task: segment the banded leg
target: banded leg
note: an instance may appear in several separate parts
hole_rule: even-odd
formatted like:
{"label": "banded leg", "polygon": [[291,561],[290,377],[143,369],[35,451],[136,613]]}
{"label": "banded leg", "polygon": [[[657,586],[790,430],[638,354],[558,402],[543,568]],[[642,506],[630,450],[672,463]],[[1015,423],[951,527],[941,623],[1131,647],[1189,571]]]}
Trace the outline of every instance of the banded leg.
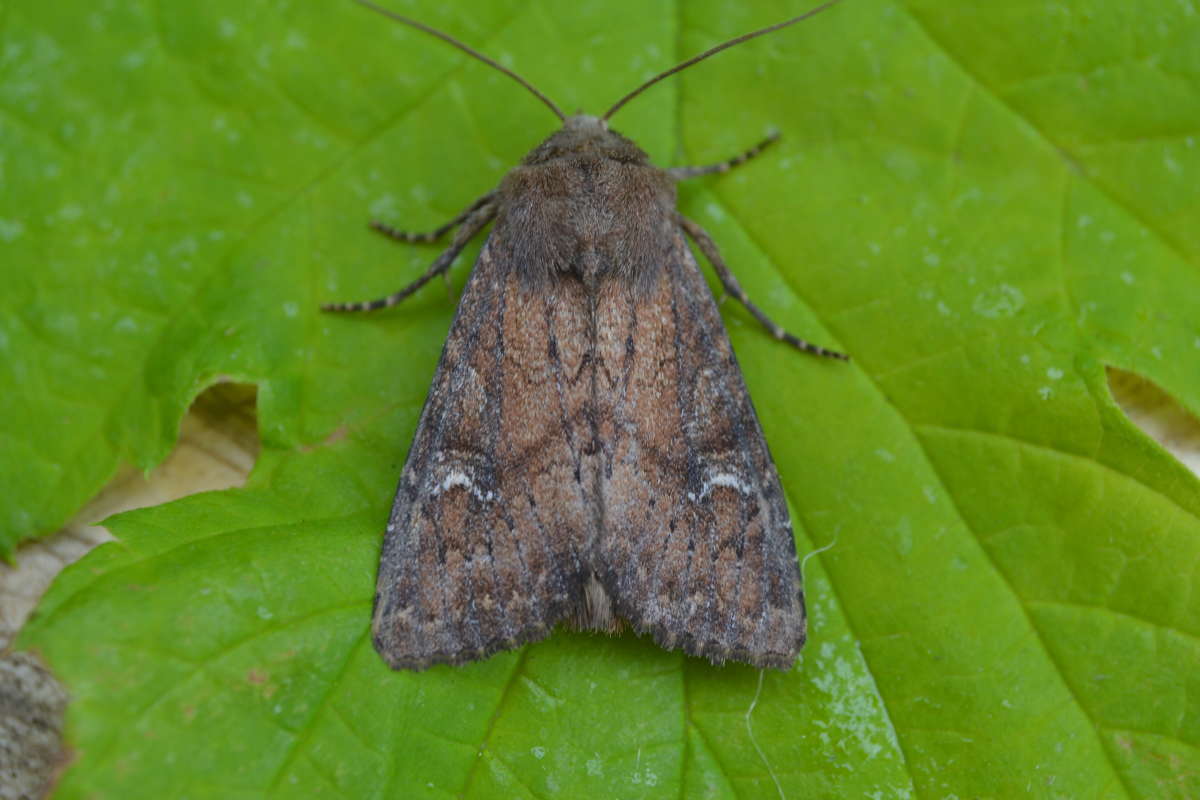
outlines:
{"label": "banded leg", "polygon": [[448,222],[429,232],[417,233],[399,230],[378,220],[371,220],[370,227],[374,230],[392,239],[406,243],[429,243],[438,240],[448,232],[464,222],[475,212],[493,199],[495,192],[489,192],[478,199]]}
{"label": "banded leg", "polygon": [[323,304],[321,310],[342,312],[351,311],[370,311],[394,306],[412,294],[437,275],[446,272],[467,243],[495,217],[496,207],[488,195],[489,201],[477,206],[466,216],[448,248],[440,254],[423,275],[397,292],[382,298],[370,301]]}
{"label": "banded leg", "polygon": [[774,132],[766,138],[748,150],[739,155],[727,160],[712,165],[668,168],[667,172],[674,180],[682,180],[717,173],[724,173],[742,164],[756,156],[780,138],[778,132]]}
{"label": "banded leg", "polygon": [[713,266],[727,292],[740,301],[755,318],[778,340],[782,340],[803,351],[825,357],[849,361],[848,355],[810,343],[787,332],[750,301],[747,295],[723,260],[715,243],[704,229],[696,223],[677,213],[677,218],[684,230],[696,243],[701,251]]}

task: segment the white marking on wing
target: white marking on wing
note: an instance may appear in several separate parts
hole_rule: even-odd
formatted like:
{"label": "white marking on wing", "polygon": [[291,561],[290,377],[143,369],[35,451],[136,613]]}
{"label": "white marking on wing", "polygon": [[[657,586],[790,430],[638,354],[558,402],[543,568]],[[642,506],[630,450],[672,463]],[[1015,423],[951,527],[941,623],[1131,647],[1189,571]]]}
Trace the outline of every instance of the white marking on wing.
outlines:
{"label": "white marking on wing", "polygon": [[714,487],[722,487],[733,488],[743,495],[748,496],[754,494],[753,487],[747,484],[738,474],[730,472],[717,472],[706,479],[699,493],[689,492],[687,497],[693,502],[697,502],[708,496]]}
{"label": "white marking on wing", "polygon": [[462,487],[482,502],[491,502],[497,497],[496,492],[490,491],[484,492],[477,487],[474,480],[462,470],[453,469],[446,474],[441,483],[433,487],[432,495],[437,496],[455,487]]}
{"label": "white marking on wing", "polygon": [[444,479],[440,487],[440,492],[444,492],[455,486],[462,486],[470,490],[474,488],[474,481],[464,473],[459,471],[451,471]]}

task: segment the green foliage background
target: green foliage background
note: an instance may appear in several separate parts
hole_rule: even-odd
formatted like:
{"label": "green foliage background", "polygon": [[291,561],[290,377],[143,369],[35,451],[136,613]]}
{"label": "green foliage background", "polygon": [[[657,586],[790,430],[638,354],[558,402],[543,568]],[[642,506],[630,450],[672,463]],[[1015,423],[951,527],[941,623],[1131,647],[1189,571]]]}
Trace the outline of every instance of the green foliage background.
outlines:
{"label": "green foliage background", "polygon": [[[975,797],[1198,797],[1200,789],[1200,492],[1196,479],[1125,420],[1105,387],[1106,363],[1147,375],[1195,413],[1200,407],[1200,19],[1191,0],[992,3],[850,0],[799,27],[729,52],[652,90],[615,120],[663,165],[718,161],[778,128],[782,144],[737,172],[683,188],[680,206],[711,231],[752,296],[789,329],[855,355],[849,367],[798,356],[773,342],[733,303],[723,310],[791,501],[802,553],[833,543],[807,566],[812,639],[790,673],[711,667],[636,639],[559,633],[543,643],[463,668],[389,673],[366,636],[380,529],[453,307],[434,285],[394,312],[355,320],[319,315],[319,302],[379,296],[419,274],[436,250],[392,245],[364,231],[371,215],[415,230],[435,226],[489,188],[555,125],[545,110],[504,77],[346,2],[58,3],[7,0],[0,65],[0,386],[0,544],[51,531],[99,489],[122,460],[150,467],[170,450],[187,403],[221,375],[258,383],[263,453],[246,489],[202,495],[114,519],[118,542],[102,547],[60,577],[18,643],[40,650],[73,692],[68,728],[74,757],[58,796]],[[599,110],[653,72],[722,39],[803,11],[796,2],[413,3],[392,6],[460,37],[513,66],[567,109]]]}

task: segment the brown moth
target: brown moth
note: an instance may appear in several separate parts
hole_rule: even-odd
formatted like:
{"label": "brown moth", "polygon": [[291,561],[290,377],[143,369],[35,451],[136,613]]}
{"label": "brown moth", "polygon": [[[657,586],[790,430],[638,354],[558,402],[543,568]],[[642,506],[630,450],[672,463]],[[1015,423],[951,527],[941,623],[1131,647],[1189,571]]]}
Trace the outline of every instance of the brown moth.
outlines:
{"label": "brown moth", "polygon": [[517,80],[553,110],[564,126],[533,150],[502,181],[447,224],[429,234],[409,234],[375,222],[374,228],[402,242],[432,241],[457,228],[450,245],[418,280],[386,299],[323,306],[330,311],[362,311],[394,306],[448,267],[472,237],[493,223],[460,301],[402,474],[383,542],[373,616],[374,646],[392,668],[423,669],[435,663],[459,664],[545,637],[561,619],[583,628],[616,631],[622,620],[668,649],[679,648],[720,665],[726,660],[789,669],[806,637],[805,609],[791,522],[774,465],[714,300],[685,239],[690,236],[713,266],[725,287],[776,337],[812,354],[846,358],[788,334],[750,302],[705,230],[676,211],[676,181],[726,171],[756,155],[773,137],[730,161],[702,167],[657,168],[637,145],[607,126],[611,115],[650,85],[727,47],[797,22],[833,4],[719,45],[649,80],[600,116],[569,116],[516,74],[444,34],[370,3],[357,1],[396,20],[441,38]]}

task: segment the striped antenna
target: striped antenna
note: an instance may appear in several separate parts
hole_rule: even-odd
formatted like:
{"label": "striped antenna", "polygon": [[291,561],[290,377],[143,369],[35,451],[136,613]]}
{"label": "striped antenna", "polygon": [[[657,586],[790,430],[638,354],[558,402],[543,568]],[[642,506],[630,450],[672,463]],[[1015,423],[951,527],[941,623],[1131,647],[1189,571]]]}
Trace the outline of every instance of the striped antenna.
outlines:
{"label": "striped antenna", "polygon": [[672,75],[724,50],[747,41],[789,26],[815,15],[836,4],[839,0],[830,0],[803,14],[783,22],[742,35],[718,45],[671,68],[653,77],[615,103],[601,118],[608,121],[621,107],[656,83]]}
{"label": "striped antenna", "polygon": [[566,117],[556,104],[519,75],[447,34],[415,20],[401,15],[366,0],[355,0],[355,2],[391,19],[441,39],[480,61],[492,67],[515,80],[551,109],[560,120],[565,122]]}

